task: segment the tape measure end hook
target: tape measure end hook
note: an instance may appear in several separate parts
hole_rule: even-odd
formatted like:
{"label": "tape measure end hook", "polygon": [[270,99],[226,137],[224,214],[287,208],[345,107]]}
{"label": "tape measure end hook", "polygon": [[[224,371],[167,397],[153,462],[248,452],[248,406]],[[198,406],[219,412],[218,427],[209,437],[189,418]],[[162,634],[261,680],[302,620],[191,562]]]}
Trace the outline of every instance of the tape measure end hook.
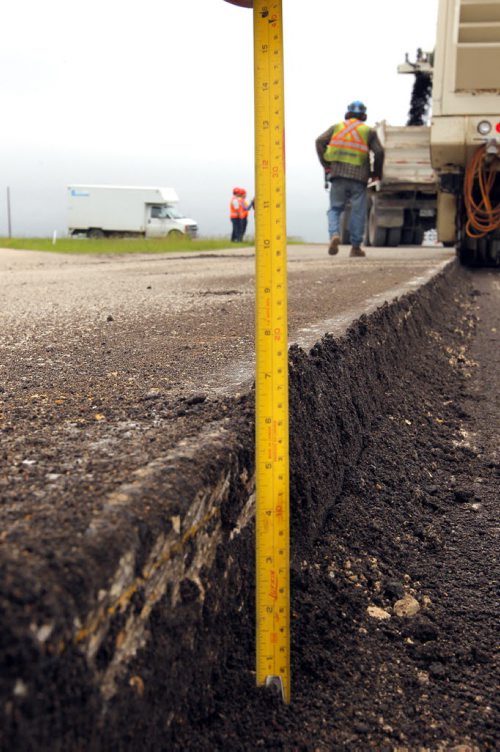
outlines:
{"label": "tape measure end hook", "polygon": [[280,695],[283,702],[286,703],[285,693],[284,688],[282,677],[274,675],[272,676],[267,676],[265,682],[265,687],[273,692]]}

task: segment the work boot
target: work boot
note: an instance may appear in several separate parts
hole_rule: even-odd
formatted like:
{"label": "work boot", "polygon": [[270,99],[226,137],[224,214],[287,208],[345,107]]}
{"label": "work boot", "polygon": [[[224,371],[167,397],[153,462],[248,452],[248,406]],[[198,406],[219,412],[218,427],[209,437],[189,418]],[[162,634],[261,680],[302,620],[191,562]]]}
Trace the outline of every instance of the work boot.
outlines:
{"label": "work boot", "polygon": [[365,251],[359,246],[352,245],[350,253],[350,257],[365,257],[366,255]]}
{"label": "work boot", "polygon": [[328,250],[329,255],[335,255],[338,253],[340,242],[340,238],[338,235],[334,235],[331,237],[330,244]]}

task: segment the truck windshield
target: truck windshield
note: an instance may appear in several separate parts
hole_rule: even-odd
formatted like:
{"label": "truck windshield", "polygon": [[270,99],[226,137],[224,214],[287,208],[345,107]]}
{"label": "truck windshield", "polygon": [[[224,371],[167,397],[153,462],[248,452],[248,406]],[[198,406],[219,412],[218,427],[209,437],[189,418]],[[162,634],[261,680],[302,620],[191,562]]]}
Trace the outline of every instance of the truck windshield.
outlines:
{"label": "truck windshield", "polygon": [[165,208],[168,217],[175,219],[183,218],[184,216],[178,209],[170,206]]}
{"label": "truck windshield", "polygon": [[158,206],[151,206],[151,217],[161,219],[181,219],[184,215],[175,208],[171,206],[162,205]]}

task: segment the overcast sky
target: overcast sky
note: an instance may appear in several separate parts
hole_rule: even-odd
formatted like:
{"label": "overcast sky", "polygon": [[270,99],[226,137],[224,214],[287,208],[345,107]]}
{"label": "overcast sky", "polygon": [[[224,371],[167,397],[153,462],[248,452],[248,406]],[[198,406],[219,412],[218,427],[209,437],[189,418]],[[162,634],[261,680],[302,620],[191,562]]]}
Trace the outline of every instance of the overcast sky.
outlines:
{"label": "overcast sky", "polygon": [[[179,194],[183,211],[197,220],[203,236],[229,233],[228,204],[233,185],[242,185],[253,194],[253,75],[252,12],[218,0],[43,0],[18,0],[1,6],[2,44],[0,48],[0,234],[7,235],[6,187],[10,185],[13,235],[46,235],[66,233],[66,185],[73,183],[173,186]],[[438,0],[350,0],[284,0],[288,223],[288,233],[312,241],[325,241],[327,197],[314,146],[315,137],[343,116],[348,102],[359,98],[367,104],[370,125],[382,119],[393,125],[405,125],[414,77],[397,75],[397,67],[408,51],[413,59],[417,47],[433,49]]]}

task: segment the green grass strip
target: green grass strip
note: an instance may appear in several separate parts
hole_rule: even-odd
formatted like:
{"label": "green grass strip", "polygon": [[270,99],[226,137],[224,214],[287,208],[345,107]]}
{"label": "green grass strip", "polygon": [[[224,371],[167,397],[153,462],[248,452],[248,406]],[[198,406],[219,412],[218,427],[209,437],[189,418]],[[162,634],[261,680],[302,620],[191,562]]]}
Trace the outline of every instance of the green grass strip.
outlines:
{"label": "green grass strip", "polygon": [[97,239],[75,238],[62,238],[53,243],[52,239],[44,238],[0,238],[0,248],[37,251],[68,254],[103,255],[146,254],[184,252],[216,251],[216,250],[253,247],[254,243],[253,239],[240,243],[232,243],[226,238],[192,239],[182,237],[174,239],[164,238],[160,239],[128,238],[119,239],[111,238]]}

